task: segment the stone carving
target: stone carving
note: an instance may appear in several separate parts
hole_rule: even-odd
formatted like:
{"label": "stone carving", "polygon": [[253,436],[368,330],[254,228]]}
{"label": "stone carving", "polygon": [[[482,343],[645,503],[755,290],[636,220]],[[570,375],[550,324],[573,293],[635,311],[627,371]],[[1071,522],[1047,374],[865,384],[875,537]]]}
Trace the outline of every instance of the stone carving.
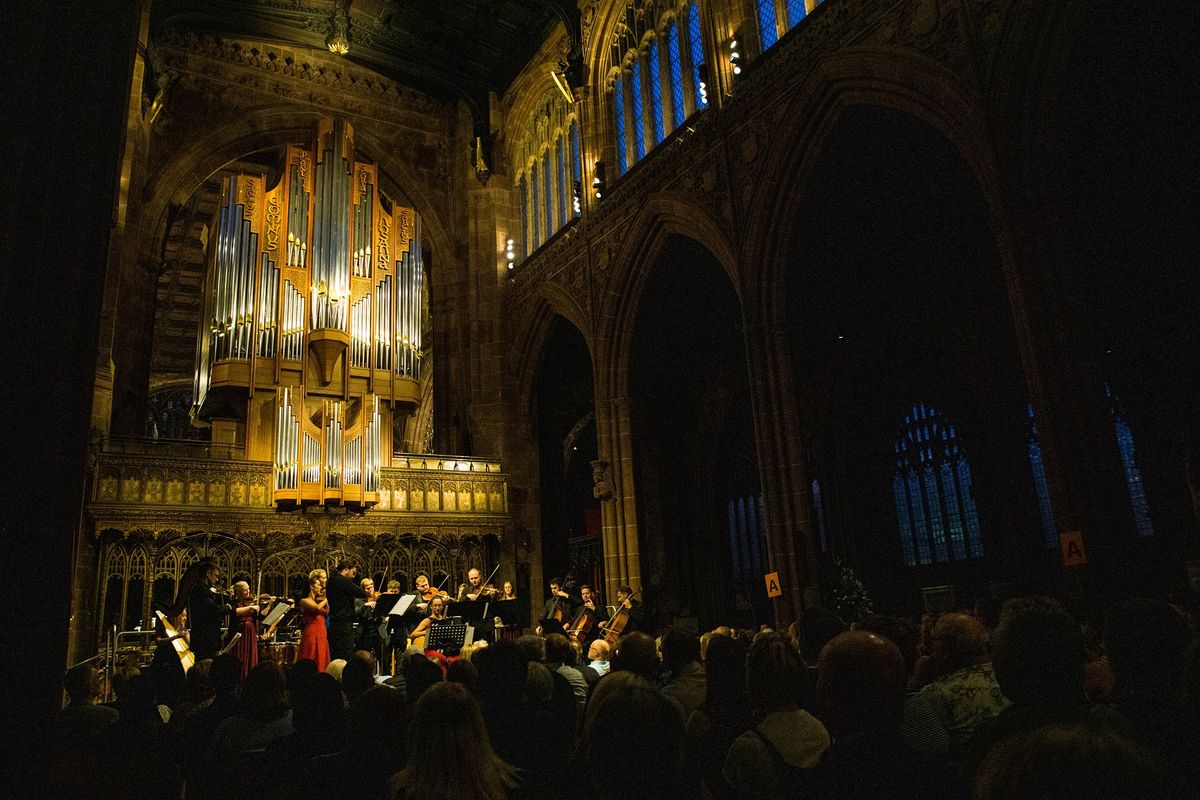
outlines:
{"label": "stone carving", "polygon": [[604,460],[596,460],[591,462],[593,470],[593,495],[595,499],[602,500],[608,500],[612,499],[614,495],[612,486],[609,475],[609,462]]}

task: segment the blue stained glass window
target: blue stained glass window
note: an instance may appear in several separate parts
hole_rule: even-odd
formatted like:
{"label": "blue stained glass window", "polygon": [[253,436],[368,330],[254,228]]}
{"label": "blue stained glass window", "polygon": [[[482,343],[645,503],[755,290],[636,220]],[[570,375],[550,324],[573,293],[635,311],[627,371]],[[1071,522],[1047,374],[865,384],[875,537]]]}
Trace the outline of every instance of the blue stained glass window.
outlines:
{"label": "blue stained glass window", "polygon": [[569,195],[568,182],[568,174],[565,161],[565,151],[563,139],[561,135],[556,139],[556,151],[557,173],[559,177],[558,197],[559,203],[559,228],[567,223],[567,199]]}
{"label": "blue stained glass window", "polygon": [[828,552],[829,544],[826,517],[820,484],[818,480],[815,479],[811,481],[811,491],[813,502],[814,514],[816,518],[818,530],[818,540],[821,552]]}
{"label": "blue stained glass window", "polygon": [[625,110],[623,94],[623,77],[618,75],[613,87],[614,111],[615,126],[617,138],[617,145],[618,175],[623,175],[627,170],[626,140],[625,131]]}
{"label": "blue stained glass window", "polygon": [[970,466],[959,447],[954,426],[932,407],[918,401],[905,417],[894,446],[895,458],[893,489],[904,561],[908,566],[980,557],[983,553],[978,517],[972,495]]}
{"label": "blue stained glass window", "polygon": [[647,58],[651,108],[652,135],[654,144],[661,142],[665,132],[663,125],[663,102],[658,49],[656,41],[651,41],[648,47]]}
{"label": "blue stained glass window", "polygon": [[[580,183],[580,189],[582,192],[582,167],[578,129],[576,121],[572,120],[570,124],[569,133],[573,180]],[[572,198],[574,193],[572,189]]]}
{"label": "blue stained glass window", "polygon": [[1136,458],[1135,445],[1131,428],[1119,401],[1114,395],[1110,387],[1106,384],[1105,391],[1110,401],[1114,422],[1115,432],[1134,514],[1136,527],[1138,536],[1143,538],[1153,536],[1154,530],[1150,515],[1144,486]]}
{"label": "blue stained glass window", "polygon": [[645,135],[645,120],[642,93],[641,68],[640,61],[635,60],[632,65],[630,73],[632,108],[632,113],[630,123],[633,128],[636,159],[644,158],[646,152]]}
{"label": "blue stained glass window", "polygon": [[554,219],[554,206],[553,175],[551,171],[551,158],[550,151],[547,147],[543,154],[544,201],[545,205],[546,237],[547,241],[556,230]]}
{"label": "blue stained glass window", "polygon": [[686,116],[685,112],[681,57],[680,52],[678,26],[674,19],[667,26],[668,58],[671,87],[672,117],[675,127],[682,125]]}
{"label": "blue stained glass window", "polygon": [[1029,437],[1029,454],[1037,499],[1039,514],[1043,530],[1045,545],[1050,548],[1058,548],[1059,542],[1053,515],[1050,494],[1038,438],[1033,406],[1028,404]]}
{"label": "blue stained glass window", "polygon": [[707,101],[701,96],[700,89],[701,78],[700,73],[700,65],[704,63],[703,43],[701,35],[700,23],[697,4],[691,1],[685,9],[687,19],[691,64],[695,89],[695,105],[697,109],[707,107]]}
{"label": "blue stained glass window", "polygon": [[806,14],[806,5],[805,0],[786,0],[786,3],[789,29],[794,26],[804,18]]}
{"label": "blue stained glass window", "polygon": [[777,24],[774,0],[756,0],[759,30],[762,50],[765,51],[776,43],[778,37],[777,32]]}
{"label": "blue stained glass window", "polygon": [[528,241],[528,195],[525,177],[522,175],[519,180],[519,188],[522,240],[522,254],[526,255],[530,249]]}
{"label": "blue stained glass window", "polygon": [[536,161],[531,165],[529,175],[530,181],[531,203],[530,201],[531,215],[530,236],[531,250],[536,250],[540,245],[541,240],[540,235],[539,190],[539,186],[537,174],[537,165]]}

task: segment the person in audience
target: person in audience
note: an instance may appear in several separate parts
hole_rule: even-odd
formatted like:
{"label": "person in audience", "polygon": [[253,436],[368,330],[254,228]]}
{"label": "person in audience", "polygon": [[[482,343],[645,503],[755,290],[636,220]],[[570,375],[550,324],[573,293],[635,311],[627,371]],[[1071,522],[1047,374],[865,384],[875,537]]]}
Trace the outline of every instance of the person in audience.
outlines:
{"label": "person in audience", "polygon": [[620,637],[612,657],[611,671],[631,671],[652,683],[657,680],[660,669],[660,663],[654,639],[644,632],[636,631]]}
{"label": "person in audience", "polygon": [[338,658],[340,659],[332,659],[326,667],[324,672],[334,677],[336,680],[341,681],[343,672],[347,664],[347,660]]}
{"label": "person in audience", "polygon": [[461,658],[448,663],[445,680],[463,685],[474,694],[477,687],[477,670],[472,662]]}
{"label": "person in audience", "polygon": [[610,663],[609,658],[612,647],[603,639],[595,639],[588,646],[588,664],[581,669],[590,691],[600,679],[610,672]]}
{"label": "person in audience", "polygon": [[583,675],[578,668],[574,665],[575,655],[570,643],[564,635],[555,633],[545,637],[545,647],[547,666],[550,670],[564,677],[571,687],[577,708],[581,712],[587,699],[588,691],[587,683]]}
{"label": "person in audience", "polygon": [[516,785],[513,768],[496,755],[492,748],[479,705],[466,688],[456,683],[443,682],[429,688],[416,703],[409,728],[407,766],[394,776],[392,783],[394,797],[403,800],[504,800],[509,789]]}
{"label": "person in audience", "polygon": [[64,678],[64,687],[69,698],[67,706],[59,713],[54,726],[55,738],[77,742],[92,742],[109,726],[118,720],[118,710],[107,706],[97,705],[100,694],[99,674],[93,664],[81,664],[68,671]]}
{"label": "person in audience", "polygon": [[421,653],[414,653],[407,657],[404,664],[404,671],[407,699],[410,706],[414,706],[422,694],[431,687],[444,680],[444,675],[440,667],[433,663]]}
{"label": "person in audience", "polygon": [[1086,702],[1083,686],[1084,644],[1079,626],[1058,601],[1047,597],[1031,596],[1011,599],[1004,604],[993,638],[993,666],[1000,689],[1010,702],[997,716],[979,726],[963,754],[963,769],[970,778],[989,751],[1006,738],[1050,724],[1074,725],[1091,721],[1111,721],[1116,715]]}
{"label": "person in audience", "polygon": [[809,699],[804,696],[803,666],[798,652],[779,634],[771,633],[755,642],[750,649],[747,661],[747,684],[752,700],[761,716],[757,724],[734,741],[725,760],[722,775],[740,798],[782,797],[786,789],[785,782],[789,768],[807,768],[815,765],[831,740],[823,724],[801,707]]}
{"label": "person in audience", "polygon": [[247,750],[263,748],[274,739],[291,734],[293,730],[292,712],[285,693],[286,685],[282,669],[274,661],[262,661],[253,669],[247,679],[242,692],[239,713],[221,722],[215,730],[212,743],[214,756],[218,764],[231,765],[239,754]]}
{"label": "person in audience", "polygon": [[669,677],[662,690],[667,697],[679,704],[685,722],[692,714],[705,700],[707,687],[704,669],[699,662],[700,652],[699,640],[694,636],[674,628],[670,628],[663,634],[661,650],[664,667]]}
{"label": "person in audience", "polygon": [[932,706],[949,737],[949,751],[952,757],[958,757],[978,726],[996,716],[1008,703],[997,682],[989,659],[987,630],[977,618],[963,613],[949,613],[940,617],[934,626],[931,637],[931,656],[936,678],[920,689],[920,693]]}
{"label": "person in audience", "polygon": [[1109,726],[1081,720],[1067,724],[1058,723],[1035,728],[1008,737],[991,750],[978,771],[974,797],[980,800],[1180,800],[1196,797],[1194,783],[1189,786],[1160,754]]}
{"label": "person in audience", "polygon": [[620,671],[611,674],[599,683],[587,709],[578,744],[584,775],[595,800],[683,800],[692,796],[683,786],[683,723],[675,705],[649,682],[632,672]]}
{"label": "person in audience", "polygon": [[686,774],[698,777],[705,795],[713,800],[727,800],[735,796],[733,789],[724,778],[723,767],[731,745],[753,726],[749,698],[746,692],[746,651],[741,641],[726,635],[712,634],[708,644],[705,668],[705,699],[688,719],[686,725]]}
{"label": "person in audience", "polygon": [[1195,639],[1183,615],[1172,606],[1160,601],[1145,599],[1134,599],[1117,604],[1108,611],[1104,631],[1104,643],[1114,678],[1113,707],[1130,723],[1134,737],[1157,748],[1171,763],[1184,767],[1190,780],[1200,788],[1200,719],[1184,712],[1184,677],[1188,652]]}
{"label": "person in audience", "polygon": [[834,797],[844,800],[948,800],[968,797],[967,788],[956,769],[920,755],[904,743],[900,730],[907,687],[907,672],[904,658],[894,643],[873,633],[857,630],[839,634],[824,647],[818,665],[817,702],[834,742],[822,756],[817,767],[801,777],[805,793],[815,797]]}
{"label": "person in audience", "polygon": [[366,651],[359,651],[346,665],[342,672],[341,681],[341,687],[345,694],[348,702],[353,703],[356,699],[375,685],[375,677],[373,673],[374,657]]}
{"label": "person in audience", "polygon": [[[943,758],[949,753],[949,738],[944,726],[930,701],[921,692],[910,690],[905,695],[904,712],[900,730],[903,740],[919,754],[933,758]],[[915,632],[911,624],[903,618],[873,615],[860,622],[857,628],[883,637],[897,646],[905,660],[906,674],[906,684],[911,686],[912,673],[917,657]]]}

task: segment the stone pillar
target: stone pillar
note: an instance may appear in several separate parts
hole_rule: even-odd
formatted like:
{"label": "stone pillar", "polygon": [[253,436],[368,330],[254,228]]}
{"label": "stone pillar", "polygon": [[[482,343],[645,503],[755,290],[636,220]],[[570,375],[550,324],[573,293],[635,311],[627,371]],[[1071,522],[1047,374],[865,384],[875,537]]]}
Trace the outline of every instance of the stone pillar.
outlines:
{"label": "stone pillar", "polygon": [[601,501],[602,531],[606,585],[605,598],[615,598],[616,587],[627,584],[636,591],[642,584],[629,403],[628,397],[597,399],[596,409],[597,441],[600,460],[608,462],[607,475],[612,497]]}

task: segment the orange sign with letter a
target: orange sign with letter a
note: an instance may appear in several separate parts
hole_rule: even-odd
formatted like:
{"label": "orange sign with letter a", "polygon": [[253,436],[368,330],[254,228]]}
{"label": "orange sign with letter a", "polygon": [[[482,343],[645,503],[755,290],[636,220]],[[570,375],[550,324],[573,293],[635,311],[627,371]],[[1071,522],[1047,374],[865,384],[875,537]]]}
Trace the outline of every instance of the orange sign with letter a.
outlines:
{"label": "orange sign with letter a", "polygon": [[768,598],[773,598],[782,596],[783,595],[778,572],[772,572],[764,576]]}
{"label": "orange sign with letter a", "polygon": [[1060,544],[1064,566],[1070,567],[1087,565],[1087,561],[1082,534],[1078,530],[1060,533]]}

